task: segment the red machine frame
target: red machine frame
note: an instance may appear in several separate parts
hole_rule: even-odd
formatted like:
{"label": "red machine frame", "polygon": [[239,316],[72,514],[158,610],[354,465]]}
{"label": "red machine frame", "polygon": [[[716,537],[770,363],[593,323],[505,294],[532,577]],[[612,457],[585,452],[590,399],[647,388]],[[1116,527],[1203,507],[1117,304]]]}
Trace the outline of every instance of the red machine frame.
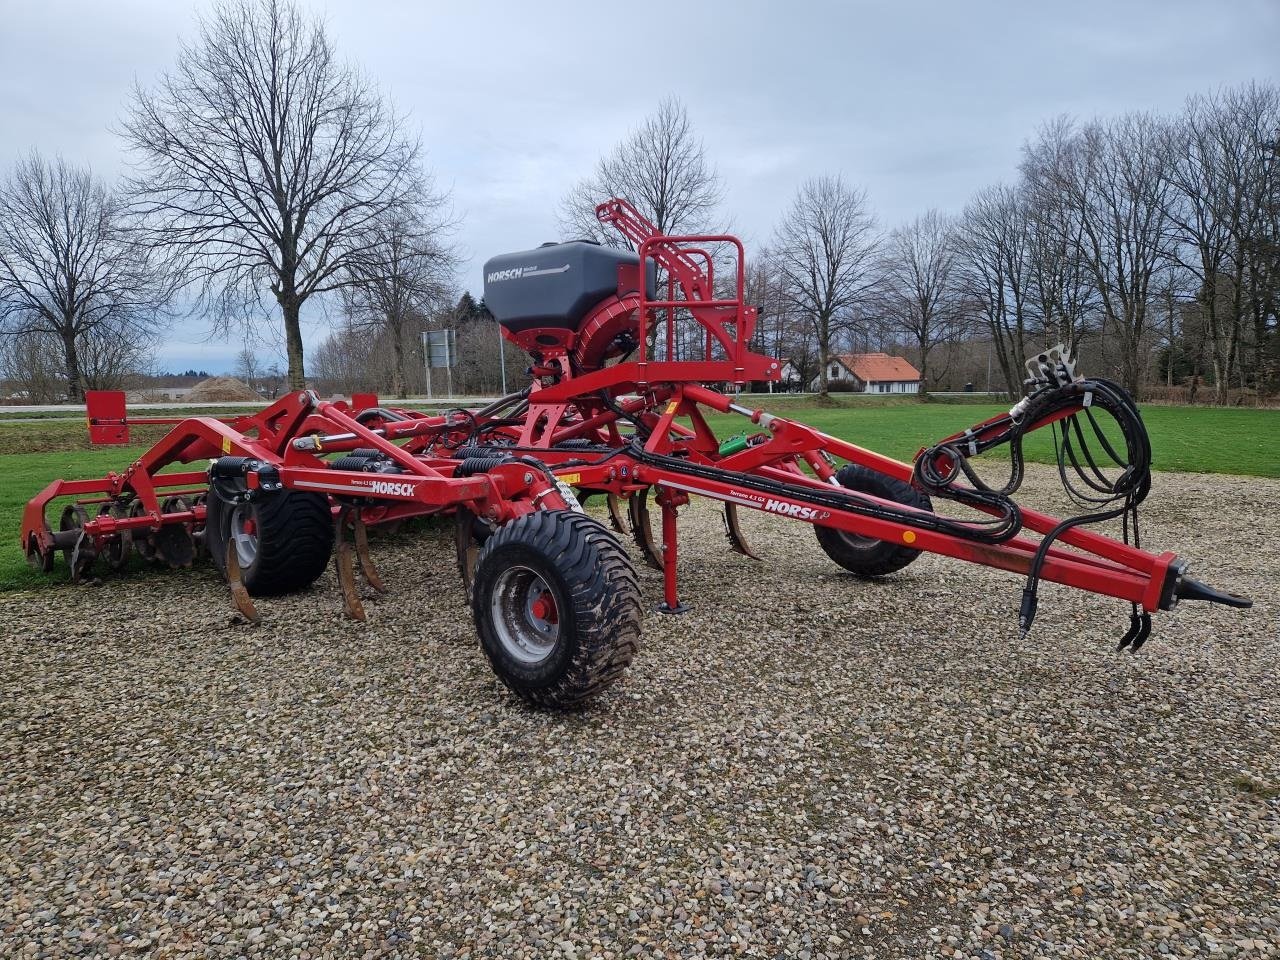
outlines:
{"label": "red machine frame", "polygon": [[[861,493],[837,504],[836,458],[906,483],[917,481],[916,465],[900,462],[791,420],[746,407],[710,386],[779,379],[779,360],[750,351],[757,311],[746,303],[742,243],[728,235],[663,236],[626,201],[614,199],[596,209],[601,222],[617,228],[636,250],[638,265],[620,267],[617,293],[597,305],[576,329],[540,328],[502,334],[533,357],[531,386],[481,409],[434,415],[380,407],[366,394],[358,405],[321,401],[309,392],[292,393],[257,414],[236,418],[189,417],[125,470],[96,480],[54,481],[27,505],[21,543],[34,564],[49,569],[56,549],[66,551],[78,576],[82,548],[90,560],[124,534],[149,536],[165,526],[180,525],[198,538],[205,519],[206,470],[165,472],[170,466],[229,457],[251,458],[257,466],[245,475],[251,489],[267,477],[285,488],[322,492],[332,497],[335,514],[369,526],[447,510],[495,527],[531,510],[574,508],[565,488],[608,495],[615,526],[622,528],[617,502],[631,499],[633,526],[648,528],[646,497],[654,490],[661,513],[661,549],[647,528],[635,531],[647,560],[664,571],[663,611],[678,612],[678,509],[696,495],[725,503],[730,544],[750,555],[736,524],[736,508],[744,507],[1026,575],[1042,542],[1019,533],[996,542],[985,541],[980,521],[938,529],[935,514]],[[1088,530],[1062,530],[1037,571],[1041,578],[1129,602],[1146,611],[1170,608],[1181,595],[1242,606],[1248,601],[1210,590],[1185,576],[1185,566],[1172,552],[1152,553]],[[90,421],[99,439],[117,441],[128,432],[122,402],[91,399]],[[757,431],[727,453],[704,411],[741,415]],[[326,457],[359,449],[374,452],[391,472],[335,469]],[[706,333],[700,359],[676,359],[677,326],[694,323]],[[50,501],[77,497],[79,511],[55,533],[44,518]],[[736,259],[729,289],[717,291],[712,249],[728,247]],[[1022,508],[1021,528],[1043,537],[1060,527],[1058,518]],[[963,437],[979,439],[996,430],[998,418],[972,427]],[[1033,430],[1080,411],[1076,405],[1030,425]],[[651,298],[646,277],[653,263],[662,297]],[[649,331],[665,321],[665,348]],[[460,552],[470,535],[460,523]],[[99,514],[89,518],[83,507],[99,506]]]}

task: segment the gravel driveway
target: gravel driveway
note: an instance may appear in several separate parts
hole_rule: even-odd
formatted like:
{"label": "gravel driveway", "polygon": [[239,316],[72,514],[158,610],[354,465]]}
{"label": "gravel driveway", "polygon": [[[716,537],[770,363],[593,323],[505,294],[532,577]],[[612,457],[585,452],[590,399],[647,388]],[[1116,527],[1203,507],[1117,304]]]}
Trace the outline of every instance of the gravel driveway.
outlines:
{"label": "gravel driveway", "polygon": [[[743,522],[766,560],[763,566],[728,552],[710,504],[683,515],[683,594],[695,609],[684,617],[647,616],[641,654],[626,677],[584,713],[555,716],[528,711],[495,681],[476,645],[444,531],[374,545],[391,598],[372,602],[368,624],[344,622],[330,574],[308,595],[261,603],[263,626],[236,624],[212,570],[8,594],[0,672],[0,956],[526,956],[993,957],[1280,956],[1280,688],[1276,667],[1280,644],[1280,481],[1161,474],[1145,513],[1144,544],[1193,558],[1193,575],[1257,599],[1248,613],[1190,604],[1156,618],[1156,633],[1138,657],[1113,652],[1129,613],[1123,604],[1046,587],[1032,637],[1017,642],[1015,577],[930,556],[882,583],[858,583],[820,553],[807,526],[751,513]],[[1024,501],[1061,510],[1047,470],[1032,468]],[[660,577],[643,570],[647,601],[659,599]]]}

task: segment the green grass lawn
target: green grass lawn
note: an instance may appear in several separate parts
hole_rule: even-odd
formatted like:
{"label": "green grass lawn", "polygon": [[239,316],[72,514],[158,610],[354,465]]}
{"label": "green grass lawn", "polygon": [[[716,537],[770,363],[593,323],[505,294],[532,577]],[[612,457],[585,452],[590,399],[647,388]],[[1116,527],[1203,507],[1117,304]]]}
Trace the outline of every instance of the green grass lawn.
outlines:
{"label": "green grass lawn", "polygon": [[[1148,406],[1141,411],[1152,441],[1154,468],[1162,471],[1220,473],[1280,477],[1280,410],[1167,406]],[[1008,408],[993,404],[905,403],[875,407],[852,404],[835,407],[784,408],[781,404],[769,404],[767,397],[742,396],[743,406],[759,406],[790,416],[847,441],[899,459],[910,460],[921,447],[1004,411]],[[1024,445],[1028,459],[1053,463],[1054,454],[1048,429],[1032,435]],[[713,419],[716,432],[731,435],[742,430],[745,421],[730,414]]]}
{"label": "green grass lawn", "polygon": [[[164,432],[164,427],[135,428],[133,445],[125,447],[91,447],[83,422],[0,424],[0,474],[0,590],[27,586],[45,579],[27,568],[19,544],[20,519],[27,500],[55,478],[87,478],[123,468]],[[1280,478],[1280,410],[1153,406],[1142,410],[1153,444],[1155,470],[1239,474]],[[839,398],[836,406],[822,407],[764,395],[743,395],[743,406],[760,406],[801,420],[823,431],[884,454],[909,461],[919,448],[1003,410],[997,405],[896,402],[869,402],[863,399]],[[1047,430],[1027,441],[1027,458],[1051,463],[1053,454]],[[741,417],[728,415],[712,417],[712,425],[724,438],[748,426]],[[61,508],[58,504],[47,515],[56,527]]]}

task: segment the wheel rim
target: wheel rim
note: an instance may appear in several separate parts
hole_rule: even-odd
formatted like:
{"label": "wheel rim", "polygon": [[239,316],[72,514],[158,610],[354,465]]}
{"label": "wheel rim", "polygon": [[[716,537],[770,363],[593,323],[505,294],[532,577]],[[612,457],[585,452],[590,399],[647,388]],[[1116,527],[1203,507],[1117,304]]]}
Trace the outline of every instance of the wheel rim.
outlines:
{"label": "wheel rim", "polygon": [[839,531],[840,536],[846,545],[852,549],[867,550],[873,548],[883,542],[879,539],[851,533],[846,531]]}
{"label": "wheel rim", "polygon": [[541,662],[551,655],[561,637],[561,626],[558,606],[553,592],[544,579],[528,567],[512,566],[503,571],[497,579],[490,602],[490,611],[494,628],[502,647],[512,658],[525,665],[533,665]]}
{"label": "wheel rim", "polygon": [[252,564],[258,552],[258,537],[256,520],[252,506],[248,504],[241,504],[236,507],[231,517],[230,534],[236,550],[238,562],[242,569]]}

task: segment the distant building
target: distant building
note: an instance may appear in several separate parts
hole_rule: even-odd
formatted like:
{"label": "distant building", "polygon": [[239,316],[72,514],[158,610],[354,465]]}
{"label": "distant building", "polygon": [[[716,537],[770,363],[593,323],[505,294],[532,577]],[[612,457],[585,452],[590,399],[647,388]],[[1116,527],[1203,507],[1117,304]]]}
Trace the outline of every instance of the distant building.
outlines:
{"label": "distant building", "polygon": [[803,383],[800,372],[790,359],[782,359],[779,379],[776,385],[771,385],[770,392],[797,392],[803,390]]}
{"label": "distant building", "polygon": [[[847,380],[852,382],[856,392],[886,394],[915,394],[920,391],[921,375],[906,359],[883,353],[834,355],[829,359],[828,380]],[[818,381],[815,377],[811,389],[818,389]]]}

